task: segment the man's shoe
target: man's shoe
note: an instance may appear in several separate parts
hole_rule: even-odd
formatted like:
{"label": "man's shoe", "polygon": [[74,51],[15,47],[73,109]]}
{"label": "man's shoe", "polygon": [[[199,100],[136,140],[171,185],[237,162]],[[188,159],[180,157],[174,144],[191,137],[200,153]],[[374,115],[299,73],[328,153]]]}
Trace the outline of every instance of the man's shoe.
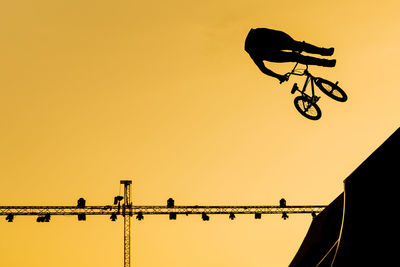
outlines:
{"label": "man's shoe", "polygon": [[320,54],[320,55],[325,56],[332,56],[334,52],[334,48],[333,47],[331,48],[323,48]]}
{"label": "man's shoe", "polygon": [[336,60],[326,60],[326,62],[325,66],[328,67],[335,67],[336,63]]}

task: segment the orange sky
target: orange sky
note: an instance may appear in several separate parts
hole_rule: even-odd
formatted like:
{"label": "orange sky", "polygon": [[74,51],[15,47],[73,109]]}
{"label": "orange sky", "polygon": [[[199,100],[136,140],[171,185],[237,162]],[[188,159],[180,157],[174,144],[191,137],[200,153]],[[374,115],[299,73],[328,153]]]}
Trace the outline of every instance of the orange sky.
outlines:
{"label": "orange sky", "polygon": [[[288,205],[329,204],[343,189],[342,181],[399,126],[400,92],[396,80],[400,55],[399,1],[384,0],[368,4],[364,1],[199,1],[55,1],[3,1],[0,5],[0,158],[0,205],[75,205],[78,197],[85,197],[88,205],[108,205],[119,192],[119,180],[132,178],[134,205],[160,205],[173,196],[177,205],[275,205],[284,196]],[[264,216],[260,222],[251,216],[239,215],[233,222],[226,216],[211,216],[210,222],[202,222],[199,215],[169,221],[167,216],[147,216],[142,222],[134,221],[132,227],[132,260],[135,267],[223,266],[236,267],[287,266],[299,247],[311,222],[311,215],[293,215],[285,222],[278,215]],[[123,236],[122,217],[116,223],[98,215],[79,223],[75,217],[53,217],[50,223],[36,223],[34,217],[16,217],[13,224],[0,220],[0,259],[3,266],[91,266],[123,266]],[[266,27],[283,30],[296,39],[327,47],[335,46],[336,68],[309,67],[312,74],[339,82],[350,98],[345,104],[333,101],[321,93],[322,120],[314,121],[306,120],[294,109],[291,82],[280,85],[275,79],[263,76],[243,49],[246,33],[253,27]],[[273,67],[287,73],[293,64]]]}

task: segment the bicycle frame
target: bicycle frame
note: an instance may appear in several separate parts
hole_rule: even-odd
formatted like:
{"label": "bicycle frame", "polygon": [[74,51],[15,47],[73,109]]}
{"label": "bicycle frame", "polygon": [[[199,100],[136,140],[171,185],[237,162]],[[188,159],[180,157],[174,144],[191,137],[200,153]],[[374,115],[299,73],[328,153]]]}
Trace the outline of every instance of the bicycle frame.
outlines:
{"label": "bicycle frame", "polygon": [[[313,120],[317,120],[321,118],[321,110],[318,106],[317,103],[320,97],[315,95],[315,85],[325,94],[336,101],[343,102],[347,101],[347,96],[345,92],[338,86],[338,82],[334,83],[325,79],[318,77],[314,77],[308,70],[308,65],[305,65],[305,69],[300,69],[296,70],[299,63],[297,62],[291,72],[285,74],[285,80],[288,82],[290,75],[306,76],[306,78],[302,90],[298,89],[297,83],[294,83],[291,92],[293,94],[297,91],[299,91],[301,95],[294,98],[294,104],[297,110],[304,116],[309,119]],[[311,82],[311,95],[306,93],[307,87]]]}
{"label": "bicycle frame", "polygon": [[[307,76],[307,77],[304,83],[302,90],[299,90],[296,82],[293,87],[292,92],[293,93],[298,90],[301,94],[301,95],[306,97],[312,100],[315,104],[318,100],[320,98],[316,96],[315,93],[314,85],[315,81],[315,77],[308,71],[308,65],[304,65],[307,67],[301,72],[302,73],[296,72],[296,67],[297,67],[299,63],[297,62],[291,72],[287,73],[287,77],[289,80],[290,75],[303,76]],[[306,93],[305,92],[307,88],[307,87],[310,82],[311,82],[311,96]]]}

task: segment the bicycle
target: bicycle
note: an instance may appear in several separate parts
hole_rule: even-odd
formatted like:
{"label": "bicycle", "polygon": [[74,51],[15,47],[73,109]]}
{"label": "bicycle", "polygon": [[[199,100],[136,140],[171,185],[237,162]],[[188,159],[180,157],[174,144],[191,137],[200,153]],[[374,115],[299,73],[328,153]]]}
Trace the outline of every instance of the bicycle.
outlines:
{"label": "bicycle", "polygon": [[[347,101],[347,96],[345,92],[338,86],[338,82],[334,83],[322,78],[318,77],[314,77],[308,70],[308,65],[304,65],[307,67],[304,69],[296,69],[299,63],[296,63],[292,71],[285,74],[287,82],[290,76],[290,75],[307,76],[307,77],[301,91],[295,82],[291,91],[293,95],[297,90],[302,94],[294,99],[294,104],[296,108],[300,113],[307,118],[313,120],[317,120],[321,118],[322,114],[321,110],[317,104],[316,104],[321,97],[315,95],[314,84],[324,93],[328,96],[337,101],[342,102]],[[311,83],[311,96],[305,92],[309,83]]]}

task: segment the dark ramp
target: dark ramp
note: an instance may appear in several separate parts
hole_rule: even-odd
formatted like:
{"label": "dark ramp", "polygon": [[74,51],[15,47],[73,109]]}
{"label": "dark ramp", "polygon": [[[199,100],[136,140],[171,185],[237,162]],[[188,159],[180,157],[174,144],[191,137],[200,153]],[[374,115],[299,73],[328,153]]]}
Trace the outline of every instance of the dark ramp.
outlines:
{"label": "dark ramp", "polygon": [[349,266],[400,266],[398,247],[399,221],[396,216],[398,214],[399,190],[398,182],[400,178],[400,127],[350,175],[344,182],[344,192],[340,195],[322,212],[314,219],[302,244],[289,266],[294,267],[317,266],[321,267],[330,266],[336,267]]}
{"label": "dark ramp", "polygon": [[325,256],[329,251],[334,252],[339,237],[342,220],[344,198],[342,193],[327,207],[316,217],[314,218],[307,234],[298,252],[289,266],[316,266]]}

